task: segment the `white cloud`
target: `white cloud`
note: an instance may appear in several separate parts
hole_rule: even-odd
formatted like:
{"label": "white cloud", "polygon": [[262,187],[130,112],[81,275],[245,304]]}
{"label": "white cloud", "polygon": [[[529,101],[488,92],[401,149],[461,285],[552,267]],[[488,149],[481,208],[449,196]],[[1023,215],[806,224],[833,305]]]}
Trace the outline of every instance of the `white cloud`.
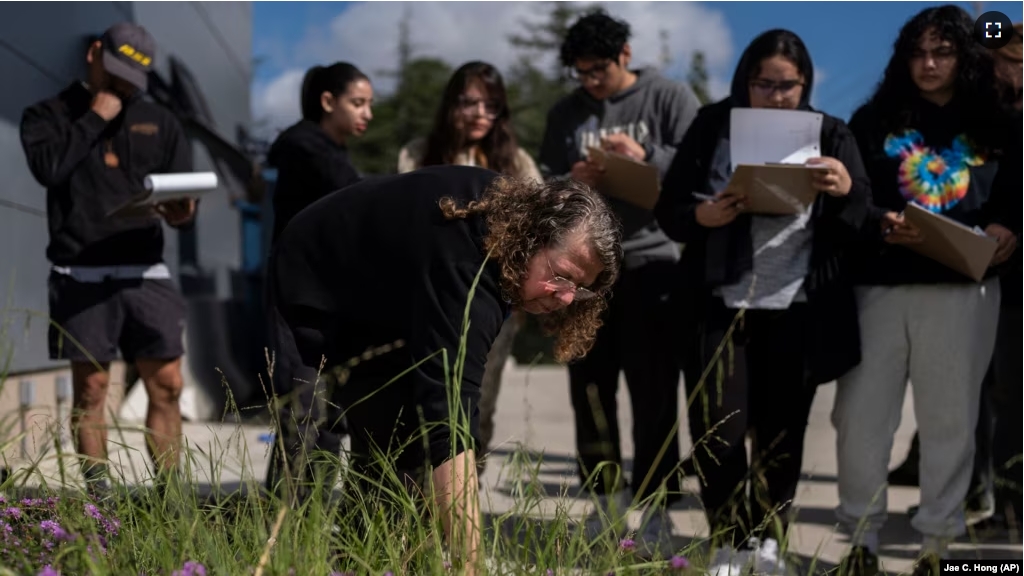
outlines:
{"label": "white cloud", "polygon": [[[438,57],[455,66],[472,59],[488,61],[505,72],[521,54],[508,43],[508,35],[523,31],[522,21],[542,21],[547,10],[544,4],[531,2],[367,2],[354,5],[322,27],[312,29],[292,51],[295,67],[288,69],[275,79],[255,86],[253,94],[254,116],[259,119],[267,119],[270,128],[283,128],[299,117],[299,87],[305,66],[342,60],[354,63],[370,76],[379,92],[386,93],[393,88],[394,80],[379,73],[394,68],[397,60],[399,23],[407,9],[411,16],[410,34],[414,55]],[[667,45],[673,63],[665,73],[676,79],[683,79],[693,51],[703,50],[711,77],[709,84],[713,97],[727,94],[728,80],[721,80],[722,74],[731,75],[732,70],[722,71],[732,60],[732,38],[722,14],[697,3],[613,2],[604,4],[609,13],[630,22],[633,32],[632,44],[635,65],[658,64],[662,50],[661,30],[668,32]],[[547,61],[536,61],[539,66],[553,65],[550,54]]]}
{"label": "white cloud", "polygon": [[289,69],[264,85],[255,87],[252,96],[253,100],[254,118],[259,121],[265,121],[267,126],[261,126],[259,131],[280,129],[286,127],[302,116],[299,103],[299,95],[305,71],[301,69]]}

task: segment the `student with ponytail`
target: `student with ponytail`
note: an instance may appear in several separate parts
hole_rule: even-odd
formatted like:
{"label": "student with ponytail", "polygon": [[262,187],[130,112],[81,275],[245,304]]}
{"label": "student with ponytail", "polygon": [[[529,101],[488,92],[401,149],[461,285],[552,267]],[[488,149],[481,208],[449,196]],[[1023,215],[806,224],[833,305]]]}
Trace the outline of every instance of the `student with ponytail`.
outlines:
{"label": "student with ponytail", "polygon": [[281,133],[273,144],[268,155],[268,163],[279,170],[273,199],[274,219],[273,241],[275,242],[289,221],[305,207],[329,193],[359,181],[360,176],[349,160],[346,145],[349,138],[363,135],[372,119],[373,88],[368,77],[351,63],[339,62],[326,67],[315,66],[306,73],[301,90],[302,120]]}
{"label": "student with ponytail", "polygon": [[[272,241],[274,245],[290,221],[306,207],[332,192],[358,182],[362,179],[349,160],[346,144],[349,137],[362,135],[372,117],[373,89],[367,76],[351,64],[340,62],[327,67],[315,66],[306,72],[301,89],[302,120],[280,134],[268,153],[268,164],[277,168],[278,173],[273,200],[274,219]],[[336,457],[340,453],[342,437],[347,434],[346,423],[338,407],[331,407],[330,426],[317,437],[316,449]],[[269,483],[282,473],[283,461],[275,450],[270,465]],[[283,394],[288,390],[276,389],[275,394]]]}

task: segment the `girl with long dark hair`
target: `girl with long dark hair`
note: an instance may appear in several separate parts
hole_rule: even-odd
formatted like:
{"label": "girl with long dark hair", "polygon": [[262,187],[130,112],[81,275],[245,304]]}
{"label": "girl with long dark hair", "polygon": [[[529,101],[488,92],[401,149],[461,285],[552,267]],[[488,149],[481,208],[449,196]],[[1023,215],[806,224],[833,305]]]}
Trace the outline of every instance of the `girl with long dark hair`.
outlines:
{"label": "girl with long dark hair", "polygon": [[[431,133],[425,138],[414,140],[400,151],[398,167],[400,174],[426,166],[452,164],[484,167],[496,172],[540,182],[542,178],[533,160],[526,151],[518,147],[512,126],[504,82],[498,70],[486,62],[472,61],[461,66],[448,81]],[[481,409],[481,436],[482,449],[478,460],[481,474],[484,469],[494,427],[494,417],[503,369],[512,351],[515,336],[523,320],[521,313],[515,312],[504,324],[489,354],[482,386]]]}
{"label": "girl with long dark hair", "polygon": [[401,174],[424,166],[451,164],[478,166],[504,174],[541,180],[540,173],[530,155],[518,146],[514,132],[503,78],[496,68],[485,62],[473,61],[463,65],[453,74],[446,87],[432,130],[427,137],[414,140],[400,151],[398,169]]}
{"label": "girl with long dark hair", "polygon": [[302,120],[281,133],[272,145],[266,162],[278,170],[273,200],[274,214],[274,242],[289,221],[302,209],[327,194],[359,181],[361,177],[349,159],[346,144],[350,138],[362,136],[372,118],[373,89],[368,77],[351,63],[339,62],[327,67],[315,66],[307,71],[302,84],[301,97]]}
{"label": "girl with long dark hair", "polygon": [[[763,33],[747,46],[734,74],[730,97],[702,108],[680,144],[655,211],[659,224],[672,239],[687,244],[680,263],[681,281],[677,295],[683,315],[679,325],[690,331],[682,360],[686,387],[691,438],[698,444],[691,459],[701,478],[701,496],[708,519],[714,552],[708,572],[713,576],[737,576],[749,561],[757,573],[778,573],[784,570],[783,551],[792,501],[800,478],[805,430],[817,385],[830,381],[859,362],[859,339],[852,288],[845,278],[845,253],[870,228],[869,184],[852,134],[842,121],[824,113],[820,137],[822,157],[806,160],[827,167],[812,180],[821,193],[805,213],[789,216],[749,215],[742,211],[743,196],[726,190],[733,168],[729,139],[731,111],[738,108],[768,108],[814,111],[809,105],[814,71],[809,52],[797,34],[777,29]],[[752,459],[749,463],[744,439],[749,430],[753,441]],[[712,200],[700,200],[693,193],[712,195]],[[745,540],[750,551],[738,551]]]}
{"label": "girl with long dark hair", "polygon": [[[996,77],[993,56],[975,39],[973,18],[959,7],[951,5],[925,9],[903,25],[882,80],[871,99],[855,113],[850,123],[867,167],[885,241],[864,248],[855,276],[863,362],[839,379],[832,420],[837,430],[839,521],[851,533],[854,546],[841,565],[843,575],[876,575],[879,532],[887,517],[886,478],[893,437],[899,422],[908,378],[913,384],[914,408],[919,431],[921,503],[910,524],[923,535],[921,560],[915,565],[915,574],[939,574],[938,562],[950,540],[965,532],[964,501],[971,479],[981,386],[993,352],[1000,304],[999,271],[1016,249],[1016,229],[1020,220],[1021,170],[1021,123]],[[994,260],[980,283],[911,250],[908,246],[923,240],[919,231],[901,215],[910,203],[982,231],[997,242]]]}

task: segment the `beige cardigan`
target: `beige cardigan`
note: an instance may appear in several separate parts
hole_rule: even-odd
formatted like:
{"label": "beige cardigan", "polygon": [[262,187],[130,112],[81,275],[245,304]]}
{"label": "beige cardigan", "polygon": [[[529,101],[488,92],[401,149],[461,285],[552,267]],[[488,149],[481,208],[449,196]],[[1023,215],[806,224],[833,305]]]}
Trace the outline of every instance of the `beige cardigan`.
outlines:
{"label": "beige cardigan", "polygon": [[[398,162],[398,173],[404,173],[418,169],[425,153],[426,139],[421,137],[413,140],[400,150]],[[531,178],[538,182],[543,182],[542,177],[533,159],[521,148],[517,148],[515,163],[516,167],[511,176],[522,178]],[[453,164],[469,166],[477,166],[476,161],[468,151],[463,151],[456,158]]]}

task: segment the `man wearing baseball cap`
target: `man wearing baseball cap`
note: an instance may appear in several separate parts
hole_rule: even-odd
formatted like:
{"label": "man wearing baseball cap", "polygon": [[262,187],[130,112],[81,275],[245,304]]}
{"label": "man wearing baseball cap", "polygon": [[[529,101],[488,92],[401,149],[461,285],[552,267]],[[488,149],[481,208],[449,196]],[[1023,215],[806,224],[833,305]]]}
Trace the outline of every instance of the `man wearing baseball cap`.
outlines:
{"label": "man wearing baseball cap", "polygon": [[192,152],[181,125],[169,111],[142,98],[157,50],[152,36],[141,26],[126,22],[113,25],[86,51],[87,82],[76,81],[55,96],[24,109],[20,137],[31,173],[47,190],[49,244],[45,252],[52,266],[49,278],[49,352],[52,360],[70,360],[74,393],[72,430],[89,490],[95,494],[108,488],[104,412],[111,363],[119,353],[127,364],[135,364],[149,397],[147,421],[149,450],[160,473],[178,469],[181,422],[179,399],[182,386],[181,362],[186,305],[163,261],[164,239],[161,219],[174,228],[193,225],[196,208],[194,200],[162,204],[153,213],[129,218],[109,215],[144,190],[142,184],[146,174],[192,172]]}

